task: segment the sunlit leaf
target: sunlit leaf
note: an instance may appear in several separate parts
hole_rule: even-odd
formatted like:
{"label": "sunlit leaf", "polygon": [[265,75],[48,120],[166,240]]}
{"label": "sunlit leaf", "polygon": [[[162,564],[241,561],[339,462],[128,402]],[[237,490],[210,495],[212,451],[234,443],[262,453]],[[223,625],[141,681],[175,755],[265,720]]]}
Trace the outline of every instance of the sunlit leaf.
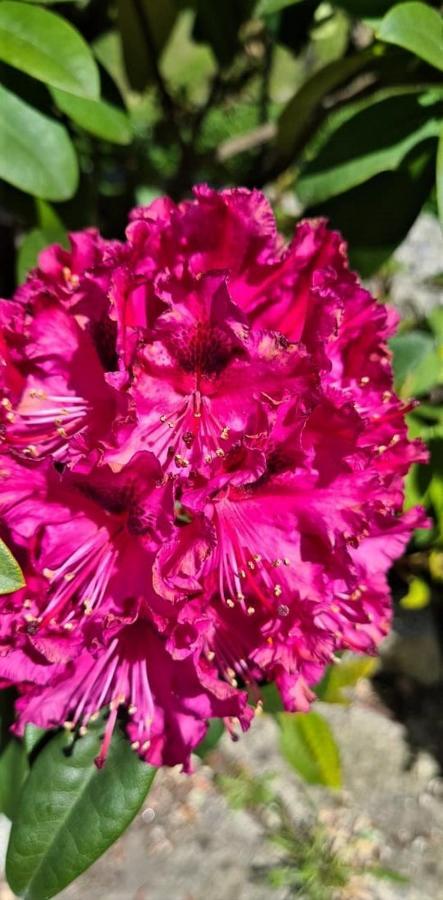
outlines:
{"label": "sunlit leaf", "polygon": [[81,98],[60,90],[52,89],[52,95],[59,109],[83,129],[108,142],[125,145],[131,142],[132,134],[130,122],[126,114],[120,109],[104,101]]}
{"label": "sunlit leaf", "polygon": [[302,0],[259,0],[254,10],[254,15],[259,16],[264,16],[273,14],[280,11],[285,8],[304,1]]}
{"label": "sunlit leaf", "polygon": [[435,581],[443,582],[443,550],[436,550],[431,551],[429,558],[429,570],[432,577]]}
{"label": "sunlit leaf", "polygon": [[12,0],[3,0],[0,4],[0,59],[28,74],[50,85],[87,97],[98,97],[100,88],[97,66],[86,43],[77,30],[67,21],[55,13]]}
{"label": "sunlit leaf", "polygon": [[303,169],[297,184],[297,194],[305,204],[319,203],[361,184],[379,173],[396,170],[411,149],[428,138],[438,136],[441,128],[439,107],[423,106],[421,95],[415,89],[407,91],[397,89],[377,93],[354,104],[350,104],[330,116],[312,152],[312,158]]}
{"label": "sunlit leaf", "polygon": [[100,63],[119,89],[121,96],[126,99],[130,88],[124,64],[121,36],[116,30],[111,30],[102,34],[93,42],[92,47],[96,57]]}
{"label": "sunlit leaf", "polygon": [[315,689],[318,698],[324,702],[344,704],[348,704],[350,701],[347,690],[354,687],[361,678],[367,678],[374,674],[377,667],[377,660],[372,657],[360,656],[345,656],[338,662],[329,666],[324,676]]}
{"label": "sunlit leaf", "polygon": [[377,32],[379,39],[394,44],[410,51],[438,69],[443,70],[443,20],[440,13],[423,2],[406,2],[395,6],[387,12],[380,25]]}
{"label": "sunlit leaf", "polygon": [[43,115],[0,85],[0,115],[2,119],[2,125],[0,129],[0,177],[21,190],[49,200],[64,200],[70,198],[75,192],[78,181],[78,170],[75,152],[64,127]]}
{"label": "sunlit leaf", "polygon": [[396,171],[381,173],[366,182],[322,203],[308,208],[305,213],[310,216],[326,216],[332,225],[343,233],[349,245],[351,265],[364,277],[371,275],[386,261],[411,228],[429,195],[435,176],[435,141],[428,140],[414,148]]}
{"label": "sunlit leaf", "polygon": [[25,583],[22,571],[8,548],[2,540],[0,540],[0,594],[8,594],[20,589]]}
{"label": "sunlit leaf", "polygon": [[418,577],[413,577],[409,584],[407,593],[400,599],[400,605],[405,609],[412,610],[416,610],[424,608],[429,605],[431,597],[431,592],[429,584],[423,579]]}
{"label": "sunlit leaf", "polygon": [[281,750],[285,758],[290,764],[308,783],[321,784],[331,787],[337,788],[341,786],[341,770],[339,750],[334,737],[327,721],[318,713],[312,711],[308,713],[283,713],[277,714],[277,720],[281,730],[280,741]]}

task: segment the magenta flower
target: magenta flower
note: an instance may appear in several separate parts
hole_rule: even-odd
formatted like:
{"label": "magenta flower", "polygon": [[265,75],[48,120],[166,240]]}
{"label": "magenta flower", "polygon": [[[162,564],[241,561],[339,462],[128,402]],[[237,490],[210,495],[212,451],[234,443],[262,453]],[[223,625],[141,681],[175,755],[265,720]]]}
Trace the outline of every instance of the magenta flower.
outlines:
{"label": "magenta flower", "polygon": [[224,718],[228,729],[247,728],[260,699],[260,684],[276,681],[286,709],[307,710],[325,666],[343,649],[372,653],[390,625],[390,599],[386,573],[423,517],[419,510],[402,515],[403,477],[412,461],[425,458],[420,443],[408,441],[404,417],[407,407],[393,394],[390,356],[386,343],[395,326],[395,316],[366,292],[348,268],[344,244],[322,221],[301,222],[289,247],[277,233],[271,209],[261,194],[244,190],[215,191],[201,185],[192,200],[176,205],[166,198],[132,212],[126,243],[105,242],[93,230],[71,236],[71,251],[50,247],[13,300],[0,302],[0,335],[3,455],[0,460],[0,513],[4,535],[25,570],[26,588],[1,599],[0,680],[19,689],[17,733],[29,723],[83,730],[102,708],[109,710],[99,764],[103,763],[118,715],[122,718],[134,750],[153,765],[182,763],[186,767],[212,716]]}

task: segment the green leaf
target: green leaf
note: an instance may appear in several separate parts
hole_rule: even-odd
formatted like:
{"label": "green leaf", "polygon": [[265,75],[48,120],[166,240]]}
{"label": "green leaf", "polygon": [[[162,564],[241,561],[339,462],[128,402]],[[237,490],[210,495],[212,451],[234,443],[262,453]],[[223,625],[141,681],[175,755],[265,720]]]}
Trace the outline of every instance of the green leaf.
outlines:
{"label": "green leaf", "polygon": [[439,582],[443,582],[443,552],[438,550],[432,550],[429,556],[429,568],[430,574],[433,580]]}
{"label": "green leaf", "polygon": [[38,198],[36,200],[37,215],[39,226],[33,229],[25,235],[20,245],[17,255],[16,267],[17,283],[23,283],[29,271],[37,265],[39,252],[51,244],[57,243],[68,246],[67,234],[63,224],[50,204]]}
{"label": "green leaf", "polygon": [[339,751],[334,737],[327,721],[317,713],[312,711],[308,713],[279,713],[276,717],[281,729],[280,744],[281,750],[285,758],[296,771],[309,783],[320,784],[335,788],[340,787],[342,782]]}
{"label": "green leaf", "polygon": [[260,694],[263,704],[263,711],[266,713],[274,713],[283,711],[284,709],[280,693],[275,683],[260,686]]}
{"label": "green leaf", "polygon": [[429,584],[421,578],[415,576],[410,582],[407,593],[400,599],[400,605],[405,609],[412,610],[416,610],[424,608],[429,605],[431,598],[431,592]]}
{"label": "green leaf", "polygon": [[22,571],[10,551],[1,539],[0,541],[0,594],[8,594],[20,589],[25,583]]}
{"label": "green leaf", "polygon": [[40,741],[44,736],[47,733],[45,729],[36,726],[32,724],[28,724],[25,729],[25,732],[23,742],[26,752],[29,756],[33,752]]}
{"label": "green leaf", "polygon": [[254,16],[264,16],[273,14],[287,7],[304,1],[302,0],[259,0],[259,1],[254,11]]}
{"label": "green leaf", "polygon": [[436,106],[436,113],[422,102],[423,96],[415,88],[411,90],[399,89],[379,92],[369,98],[347,106],[330,116],[320,135],[316,138],[312,159],[304,168],[296,186],[297,194],[304,203],[313,204],[321,202],[363,183],[379,173],[396,170],[411,149],[428,138],[438,136],[441,128],[441,112]]}
{"label": "green leaf", "polygon": [[394,6],[384,17],[378,29],[377,35],[379,39],[396,45],[408,50],[438,69],[443,70],[443,21],[440,13],[421,2],[408,2]]}
{"label": "green leaf", "polygon": [[25,748],[23,744],[15,738],[11,737],[7,744],[5,749],[0,756],[0,812],[4,813],[11,821],[15,818],[18,808],[19,799],[21,790],[29,771],[29,766]]}
{"label": "green leaf", "polygon": [[306,210],[308,216],[326,216],[333,227],[341,231],[348,242],[352,267],[358,270],[363,277],[367,277],[376,271],[389,257],[408,232],[428,197],[434,181],[435,167],[435,141],[429,141],[416,146],[395,172],[384,172],[340,195]]}
{"label": "green leaf", "polygon": [[364,69],[374,58],[374,50],[370,48],[345,59],[341,59],[330,63],[317,72],[306,81],[284,108],[278,120],[277,135],[275,141],[275,155],[284,162],[289,163],[302,145],[311,128],[316,115],[324,98],[346,81]]}
{"label": "green leaf", "polygon": [[402,397],[417,396],[425,394],[439,382],[442,367],[440,362],[434,337],[428,333],[416,330],[397,335],[391,339],[390,344],[393,354],[393,362],[395,385]]}
{"label": "green leaf", "polygon": [[125,737],[116,730],[113,737],[105,766],[100,770],[95,767],[94,760],[98,753],[103,722],[91,728],[86,736],[73,743],[72,735],[62,732],[53,737],[38,755],[22,793],[20,805],[12,828],[6,862],[7,879],[13,891],[29,900],[48,900],[60,891],[86,869],[115,841],[137,813],[152,783],[156,770],[142,762],[131,749]]}
{"label": "green leaf", "polygon": [[36,198],[35,202],[39,227],[46,231],[56,231],[66,233],[62,222],[53,207],[48,203],[40,198]]}
{"label": "green leaf", "polygon": [[436,164],[436,185],[437,203],[440,222],[443,228],[443,127],[442,127],[439,139]]}
{"label": "green leaf", "polygon": [[67,200],[76,192],[78,180],[78,167],[74,150],[64,127],[43,115],[4,88],[0,85],[0,116],[2,120],[2,126],[0,130],[0,177],[21,190],[49,200]]}
{"label": "green leaf", "polygon": [[194,752],[202,759],[206,757],[208,753],[212,752],[216,747],[224,732],[224,728],[223,721],[219,719],[212,719],[209,724],[207,733]]}
{"label": "green leaf", "polygon": [[23,0],[23,2],[29,3],[31,4],[48,5],[63,3],[68,3],[77,2],[77,0]]}
{"label": "green leaf", "polygon": [[347,705],[350,701],[345,689],[354,687],[361,678],[369,677],[373,674],[377,667],[377,660],[371,657],[359,657],[350,655],[344,657],[337,663],[328,667],[327,671],[315,690],[318,698],[324,702],[333,703],[337,703]]}
{"label": "green leaf", "polygon": [[92,45],[93,50],[97,59],[114,82],[119,90],[122,97],[126,99],[130,88],[124,65],[122,43],[120,34],[115,29],[102,34],[96,39]]}
{"label": "green leaf", "polygon": [[68,116],[78,125],[87,131],[104,140],[113,143],[124,145],[131,143],[132,135],[130,122],[126,114],[116,107],[104,101],[91,100],[78,97],[60,90],[52,89],[51,93],[59,109]]}
{"label": "green leaf", "polygon": [[16,269],[17,281],[20,284],[24,282],[29,271],[37,265],[39,255],[41,251],[51,244],[58,243],[63,245],[65,243],[66,233],[64,230],[45,230],[36,228],[27,233],[21,243],[17,255]]}
{"label": "green leaf", "polygon": [[87,97],[98,98],[100,90],[98,71],[95,61],[86,43],[76,29],[57,14],[13,0],[3,0],[0,4],[0,59],[12,66],[50,85]]}
{"label": "green leaf", "polygon": [[179,94],[184,91],[193,103],[199,104],[204,103],[208,95],[210,81],[215,74],[217,68],[215,59],[210,47],[195,42],[191,37],[194,18],[193,11],[188,9],[179,14],[162,56],[160,68],[167,83],[174,92]]}
{"label": "green leaf", "polygon": [[[432,310],[427,317],[427,321],[439,345],[443,345],[443,307],[439,306]],[[443,417],[443,406],[440,413]]]}

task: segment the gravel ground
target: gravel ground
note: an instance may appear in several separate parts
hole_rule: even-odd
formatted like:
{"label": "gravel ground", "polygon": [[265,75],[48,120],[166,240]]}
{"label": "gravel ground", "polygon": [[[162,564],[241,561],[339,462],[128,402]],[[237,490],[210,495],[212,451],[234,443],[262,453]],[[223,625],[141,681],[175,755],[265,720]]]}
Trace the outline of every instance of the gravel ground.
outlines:
{"label": "gravel ground", "polygon": [[[409,756],[402,727],[372,705],[372,692],[362,684],[359,697],[348,707],[317,705],[329,720],[340,743],[345,786],[339,793],[301,786],[279,753],[277,727],[269,717],[260,717],[250,732],[234,744],[226,737],[214,759],[214,769],[241,762],[251,774],[275,773],[275,788],[280,792],[297,823],[312,818],[312,802],[323,825],[334,835],[334,848],[352,862],[389,868],[408,877],[408,884],[399,885],[369,876],[354,876],[347,887],[332,897],[348,900],[443,900],[443,781],[438,777],[436,763],[426,753],[419,753],[412,767],[408,767]],[[262,827],[253,813],[231,809],[215,785],[213,769],[200,764],[192,777],[182,776],[178,770],[162,771],[141,813],[121,841],[60,896],[60,900],[96,900],[231,900],[286,900],[287,889],[274,889],[258,878],[256,872],[276,859],[274,850],[264,838]]]}
{"label": "gravel ground", "polygon": [[[392,718],[365,681],[349,707],[328,706],[321,710],[328,717],[340,745],[345,787],[337,793],[302,786],[279,754],[277,728],[269,717],[257,718],[251,731],[235,744],[225,737],[213,759],[213,768],[197,763],[193,776],[183,776],[178,769],[160,771],[146,804],[124,836],[94,866],[59,896],[61,900],[271,900],[287,900],[287,889],[273,889],[257,873],[277,859],[276,853],[264,836],[263,824],[254,812],[231,810],[215,782],[214,771],[241,764],[253,775],[275,772],[275,787],[285,801],[296,824],[312,820],[313,813],[334,840],[334,847],[349,862],[389,868],[406,876],[407,882],[401,885],[365,875],[356,874],[338,894],[330,893],[333,900],[443,900],[443,784],[434,756],[420,750],[411,756],[408,732]],[[404,314],[424,314],[443,300],[443,292],[429,281],[443,270],[443,238],[437,221],[427,214],[422,216],[397,254],[390,295]],[[0,818],[0,848],[6,845],[8,830],[6,820]],[[0,900],[10,900],[13,896],[5,883],[0,881]]]}

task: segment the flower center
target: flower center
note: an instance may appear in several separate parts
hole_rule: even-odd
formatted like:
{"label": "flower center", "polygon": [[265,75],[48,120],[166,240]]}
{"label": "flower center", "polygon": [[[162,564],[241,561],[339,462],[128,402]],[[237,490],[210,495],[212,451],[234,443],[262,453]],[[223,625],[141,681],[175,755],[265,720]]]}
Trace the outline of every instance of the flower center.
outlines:
{"label": "flower center", "polygon": [[173,350],[180,365],[185,372],[208,378],[219,375],[226,366],[237,350],[234,344],[234,340],[220,327],[211,325],[207,322],[198,322],[191,332],[183,329],[173,339]]}

